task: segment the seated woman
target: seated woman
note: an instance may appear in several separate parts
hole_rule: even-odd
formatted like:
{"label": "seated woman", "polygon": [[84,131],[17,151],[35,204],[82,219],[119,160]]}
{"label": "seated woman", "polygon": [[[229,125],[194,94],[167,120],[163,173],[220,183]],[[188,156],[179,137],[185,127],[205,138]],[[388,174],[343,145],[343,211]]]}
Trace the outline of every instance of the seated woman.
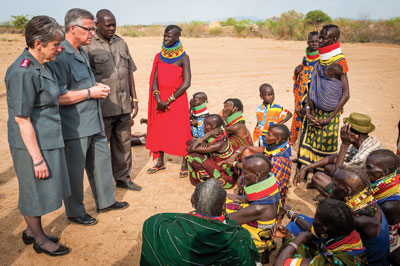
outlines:
{"label": "seated woman", "polygon": [[[397,172],[400,166],[400,158],[391,151],[386,149],[372,151],[367,158],[366,163],[366,172],[371,182],[372,194],[385,214],[389,225],[390,243],[390,251],[395,250],[399,245],[399,238],[398,231],[400,228],[400,188],[399,175]],[[400,256],[396,259],[400,264]]]}
{"label": "seated woman", "polygon": [[325,266],[332,265],[353,265],[357,266],[366,265],[365,249],[362,244],[360,236],[355,229],[355,225],[353,220],[351,211],[344,202],[331,199],[324,199],[318,205],[312,224],[291,209],[288,213],[289,219],[301,228],[302,232],[293,237],[290,229],[278,224],[274,229],[274,237],[283,237],[287,240],[281,248],[274,265],[300,265],[298,266],[313,265]]}
{"label": "seated woman", "polygon": [[221,128],[223,124],[221,117],[215,114],[207,116],[204,122],[204,130],[205,134],[200,138],[188,141],[188,145],[186,158],[188,163],[189,175],[191,183],[195,185],[205,181],[210,178],[217,178],[224,188],[231,188],[235,186],[238,176],[238,170],[228,166],[225,162],[234,152],[227,135]]}
{"label": "seated woman", "polygon": [[352,211],[355,227],[361,238],[366,249],[366,253],[368,265],[378,266],[389,266],[388,260],[389,248],[389,236],[388,223],[384,214],[371,194],[371,186],[368,178],[365,172],[359,168],[345,166],[340,168],[334,173],[332,191],[330,195],[331,198],[343,201]]}
{"label": "seated woman", "polygon": [[195,190],[191,200],[192,205],[196,210],[189,213],[163,213],[157,214],[149,218],[144,222],[143,229],[143,238],[140,265],[144,266],[151,265],[255,265],[255,261],[259,261],[259,255],[255,246],[248,232],[234,221],[229,219],[227,215],[224,215],[225,209],[225,201],[227,193],[220,185],[216,179],[210,179],[205,182],[198,185]]}
{"label": "seated woman", "polygon": [[[282,207],[284,205],[289,186],[290,180],[292,162],[290,158],[291,154],[291,148],[288,143],[290,135],[290,132],[286,125],[280,124],[274,124],[269,127],[267,134],[263,138],[263,142],[266,143],[266,147],[251,146],[240,148],[230,159],[232,162],[238,158],[238,152],[241,152],[241,157],[245,158],[246,155],[256,153],[263,153],[271,160],[272,166],[271,172],[275,177],[280,187]],[[244,182],[242,176],[239,180],[239,194],[242,194]],[[235,163],[235,166],[241,167],[240,164]]]}
{"label": "seated woman", "polygon": [[220,114],[221,118],[225,121],[226,125],[225,126],[225,132],[228,134],[230,143],[235,151],[241,147],[252,146],[253,144],[252,138],[250,133],[245,124],[245,120],[242,115],[243,109],[243,104],[239,99],[235,98],[228,98],[224,103],[224,107]]}
{"label": "seated woman", "polygon": [[245,182],[244,190],[245,192],[244,196],[229,194],[228,197],[226,207],[230,218],[236,221],[249,231],[261,255],[261,263],[268,263],[269,259],[269,252],[275,248],[275,244],[272,240],[270,232],[271,228],[275,225],[276,219],[280,204],[280,198],[279,187],[274,177],[270,172],[271,168],[271,164],[268,158],[262,154],[254,154],[245,158],[243,165],[243,174]]}

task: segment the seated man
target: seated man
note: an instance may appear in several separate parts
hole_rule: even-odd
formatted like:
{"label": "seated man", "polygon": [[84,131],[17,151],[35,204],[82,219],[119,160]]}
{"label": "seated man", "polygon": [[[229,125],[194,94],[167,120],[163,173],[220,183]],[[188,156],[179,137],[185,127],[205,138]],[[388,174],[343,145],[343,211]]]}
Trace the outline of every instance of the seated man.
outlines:
{"label": "seated man", "polygon": [[204,122],[204,130],[205,134],[201,138],[188,140],[188,146],[187,151],[189,152],[185,157],[187,160],[190,180],[193,185],[196,185],[210,178],[217,178],[224,188],[231,188],[235,185],[238,178],[238,170],[226,165],[225,161],[231,157],[234,152],[227,135],[221,128],[223,124],[221,117],[215,114],[212,114],[207,117]]}
{"label": "seated man", "polygon": [[355,167],[349,167],[343,166],[337,170],[333,177],[333,182],[331,198],[344,201],[352,212],[356,230],[360,234],[362,242],[366,250],[368,265],[373,266],[389,266],[388,260],[389,248],[389,238],[388,223],[384,214],[371,194],[371,186],[366,173],[359,168]]}
{"label": "seated man", "polygon": [[[400,166],[400,161],[399,157],[389,150],[384,149],[371,152],[366,161],[366,171],[372,186],[372,194],[382,209],[387,219],[389,225],[390,243],[390,252],[394,251],[399,245],[399,238],[398,231],[400,228],[400,190],[399,175],[397,172]],[[400,262],[400,257],[398,257],[396,261]]]}
{"label": "seated man", "polygon": [[143,227],[143,234],[142,249],[140,265],[144,266],[149,265],[255,265],[255,261],[259,261],[259,255],[251,238],[248,232],[234,221],[223,215],[225,208],[226,191],[221,186],[216,179],[210,179],[205,182],[197,186],[191,200],[193,206],[195,211],[187,214],[181,213],[162,213],[154,215],[145,221]]}
{"label": "seated man", "polygon": [[325,172],[318,172],[314,174],[308,187],[309,188],[317,188],[321,194],[327,198],[332,188],[332,177],[336,170],[343,165],[350,166],[364,167],[366,158],[372,151],[383,148],[379,140],[368,135],[376,128],[371,122],[371,118],[367,115],[358,113],[352,113],[348,118],[344,118],[345,125],[341,128],[340,136],[342,141],[340,148],[339,153],[324,158],[317,162],[302,168],[295,176],[293,182],[295,186],[299,186],[299,181],[305,179],[307,172],[312,169],[323,168]]}
{"label": "seated man", "polygon": [[276,219],[280,204],[280,197],[279,186],[271,172],[271,163],[265,155],[261,154],[254,154],[244,158],[243,169],[243,174],[245,182],[244,190],[245,194],[241,196],[230,194],[228,196],[226,208],[230,218],[236,221],[250,232],[255,244],[261,255],[261,263],[268,263],[269,259],[269,252],[275,248],[275,244],[272,240],[270,230],[275,225]]}

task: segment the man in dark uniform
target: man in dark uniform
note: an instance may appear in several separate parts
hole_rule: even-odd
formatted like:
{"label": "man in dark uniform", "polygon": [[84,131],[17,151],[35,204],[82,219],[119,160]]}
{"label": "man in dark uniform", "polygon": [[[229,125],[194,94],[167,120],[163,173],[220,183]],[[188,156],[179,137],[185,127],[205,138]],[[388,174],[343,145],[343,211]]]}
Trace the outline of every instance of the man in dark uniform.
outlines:
{"label": "man in dark uniform", "polygon": [[[116,186],[133,190],[141,190],[141,187],[135,184],[131,180],[130,175],[132,163],[131,146],[131,121],[136,115],[138,111],[138,100],[136,96],[134,77],[133,72],[137,69],[132,59],[127,45],[124,40],[115,34],[116,26],[116,20],[113,14],[109,10],[103,9],[97,12],[96,17],[96,33],[90,45],[83,47],[89,58],[91,67],[93,68],[96,81],[106,84],[111,88],[110,95],[101,101],[101,106],[106,135],[110,145],[113,176],[116,181]],[[133,113],[131,118],[132,108],[133,106]]]}
{"label": "man in dark uniform", "polygon": [[65,151],[71,188],[71,196],[64,200],[68,220],[83,225],[93,225],[98,221],[87,213],[83,204],[83,177],[85,168],[92,190],[98,211],[101,212],[116,209],[122,209],[127,207],[129,203],[115,201],[111,167],[110,152],[108,147],[98,98],[104,98],[108,96],[110,90],[108,86],[96,82],[87,57],[81,46],[89,44],[94,34],[94,16],[89,12],[82,9],[70,9],[65,16],[65,25],[66,37],[62,44],[63,50],[51,66],[57,78],[60,91],[74,91],[74,94],[64,94],[59,97],[63,137],[65,144]]}

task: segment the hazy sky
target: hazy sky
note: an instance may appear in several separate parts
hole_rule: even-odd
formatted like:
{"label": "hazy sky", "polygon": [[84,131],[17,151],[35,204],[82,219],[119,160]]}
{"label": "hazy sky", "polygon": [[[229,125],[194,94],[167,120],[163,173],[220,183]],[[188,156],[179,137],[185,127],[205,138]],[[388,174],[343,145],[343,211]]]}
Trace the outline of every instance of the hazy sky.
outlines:
{"label": "hazy sky", "polygon": [[348,18],[359,18],[366,15],[371,19],[385,19],[393,17],[400,16],[400,0],[337,0],[327,1],[305,0],[195,0],[140,0],[128,0],[124,1],[120,0],[79,0],[55,1],[43,0],[39,1],[27,0],[9,0],[1,6],[0,12],[0,22],[11,20],[11,15],[48,15],[54,17],[60,24],[64,24],[63,18],[66,11],[72,8],[77,7],[86,9],[95,14],[99,9],[106,8],[111,10],[116,16],[118,25],[131,24],[147,24],[177,22],[189,22],[193,20],[209,21],[209,20],[240,16],[251,16],[263,19],[278,16],[282,13],[292,9],[305,14],[310,10],[321,9],[333,18],[341,17]]}

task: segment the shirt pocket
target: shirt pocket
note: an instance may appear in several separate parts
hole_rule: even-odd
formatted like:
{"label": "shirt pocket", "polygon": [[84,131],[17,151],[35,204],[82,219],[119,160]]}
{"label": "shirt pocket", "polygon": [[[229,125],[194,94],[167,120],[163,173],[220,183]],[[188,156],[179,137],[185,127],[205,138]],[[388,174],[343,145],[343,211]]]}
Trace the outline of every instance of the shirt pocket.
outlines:
{"label": "shirt pocket", "polygon": [[111,56],[107,54],[102,54],[98,55],[94,55],[93,57],[94,69],[94,74],[96,75],[100,74],[104,74],[112,71],[113,69],[112,61],[111,60]]}
{"label": "shirt pocket", "polygon": [[126,52],[122,52],[121,50],[120,55],[120,61],[119,66],[122,67],[128,68],[130,57]]}

